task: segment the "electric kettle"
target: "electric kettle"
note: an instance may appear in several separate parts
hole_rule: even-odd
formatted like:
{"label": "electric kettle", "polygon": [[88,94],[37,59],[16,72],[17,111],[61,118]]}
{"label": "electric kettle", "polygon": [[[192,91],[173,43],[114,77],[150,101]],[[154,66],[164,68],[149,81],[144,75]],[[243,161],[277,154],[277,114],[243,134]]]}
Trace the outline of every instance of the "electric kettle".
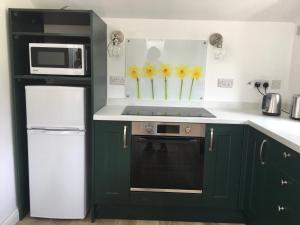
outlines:
{"label": "electric kettle", "polygon": [[264,94],[262,105],[262,111],[264,115],[275,116],[280,116],[281,114],[281,104],[282,100],[281,99],[281,95],[278,93],[269,93],[265,95]]}
{"label": "electric kettle", "polygon": [[292,119],[300,120],[300,95],[294,95],[292,100],[291,109],[290,115]]}

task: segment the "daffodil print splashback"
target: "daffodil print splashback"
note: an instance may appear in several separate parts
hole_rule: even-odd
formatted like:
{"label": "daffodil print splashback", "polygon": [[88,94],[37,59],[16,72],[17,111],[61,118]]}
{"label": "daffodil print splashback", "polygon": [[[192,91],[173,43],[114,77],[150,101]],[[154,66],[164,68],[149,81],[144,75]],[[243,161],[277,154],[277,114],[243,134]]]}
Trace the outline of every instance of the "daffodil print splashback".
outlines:
{"label": "daffodil print splashback", "polygon": [[125,89],[127,98],[162,100],[200,100],[204,98],[205,78],[205,72],[207,49],[207,42],[199,40],[163,40],[129,39],[126,42],[126,85]]}

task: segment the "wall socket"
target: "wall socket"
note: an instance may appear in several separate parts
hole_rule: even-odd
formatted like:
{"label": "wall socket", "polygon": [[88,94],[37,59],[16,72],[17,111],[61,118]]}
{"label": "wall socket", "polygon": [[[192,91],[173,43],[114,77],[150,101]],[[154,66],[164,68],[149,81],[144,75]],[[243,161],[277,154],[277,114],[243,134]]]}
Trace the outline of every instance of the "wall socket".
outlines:
{"label": "wall socket", "polygon": [[270,81],[269,80],[265,80],[261,79],[263,80],[257,80],[249,81],[248,85],[249,83],[251,85],[255,88],[256,88],[255,85],[256,83],[260,83],[261,85],[261,87],[263,87],[263,83],[268,82],[270,86]]}
{"label": "wall socket", "polygon": [[110,85],[125,85],[125,77],[123,76],[110,76]]}
{"label": "wall socket", "polygon": [[233,79],[218,79],[218,84],[217,84],[219,88],[233,88]]}

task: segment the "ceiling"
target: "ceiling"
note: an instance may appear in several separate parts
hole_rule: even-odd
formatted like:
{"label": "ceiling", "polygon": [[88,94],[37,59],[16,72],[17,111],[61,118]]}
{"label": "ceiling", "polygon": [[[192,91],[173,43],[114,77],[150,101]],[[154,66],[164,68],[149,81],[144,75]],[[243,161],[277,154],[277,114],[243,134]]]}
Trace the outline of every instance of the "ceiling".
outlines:
{"label": "ceiling", "polygon": [[93,9],[99,16],[104,17],[131,18],[168,19],[216,20],[252,21],[271,21],[296,22],[300,17],[300,0],[31,0],[37,8],[60,8],[64,6],[69,6],[70,9]]}

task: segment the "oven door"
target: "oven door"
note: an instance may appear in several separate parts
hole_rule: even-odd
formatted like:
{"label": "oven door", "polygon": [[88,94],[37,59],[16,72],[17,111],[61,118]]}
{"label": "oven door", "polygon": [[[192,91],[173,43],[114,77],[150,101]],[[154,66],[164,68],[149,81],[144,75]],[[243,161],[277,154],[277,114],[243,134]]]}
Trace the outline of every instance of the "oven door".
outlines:
{"label": "oven door", "polygon": [[204,138],[186,137],[154,136],[133,136],[132,139],[131,164],[131,191],[162,192],[191,193],[202,193],[203,183],[204,146]]}
{"label": "oven door", "polygon": [[33,74],[45,74],[68,75],[85,75],[84,54],[84,45],[67,44],[63,44],[29,43],[30,55],[30,72]]}

